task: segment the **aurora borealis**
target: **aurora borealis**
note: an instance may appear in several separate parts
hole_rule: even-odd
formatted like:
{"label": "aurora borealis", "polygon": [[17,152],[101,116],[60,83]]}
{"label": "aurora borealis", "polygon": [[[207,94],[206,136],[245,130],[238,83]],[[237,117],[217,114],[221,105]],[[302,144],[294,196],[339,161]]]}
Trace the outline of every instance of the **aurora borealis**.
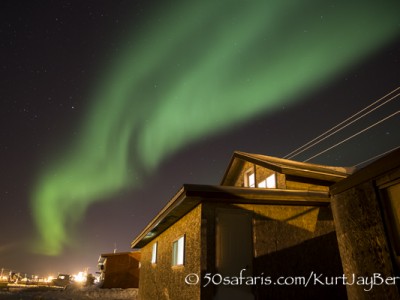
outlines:
{"label": "aurora borealis", "polygon": [[371,2],[359,1],[341,1],[331,5],[327,2],[313,1],[290,3],[279,1],[185,1],[159,7],[143,25],[140,30],[132,30],[119,38],[120,51],[109,63],[104,65],[97,84],[91,94],[90,105],[78,135],[71,143],[63,145],[66,150],[56,155],[51,164],[38,171],[38,177],[32,193],[32,205],[39,236],[34,250],[48,255],[59,255],[65,246],[73,244],[73,232],[92,203],[103,200],[122,190],[141,186],[136,175],[142,173],[151,175],[165,158],[193,142],[206,136],[214,135],[262,114],[271,114],[279,107],[289,105],[319,86],[323,85],[348,68],[358,63],[394,39],[399,37],[400,1]]}

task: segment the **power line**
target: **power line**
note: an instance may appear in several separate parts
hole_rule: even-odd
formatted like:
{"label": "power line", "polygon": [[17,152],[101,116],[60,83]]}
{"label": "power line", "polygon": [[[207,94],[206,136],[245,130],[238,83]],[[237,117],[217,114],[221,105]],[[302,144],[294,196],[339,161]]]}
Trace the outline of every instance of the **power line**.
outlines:
{"label": "power line", "polygon": [[392,149],[385,152],[377,155],[373,157],[363,161],[353,166],[356,167],[357,167],[366,163],[374,160],[391,152],[396,150],[400,148],[400,146],[396,146],[398,147],[392,148]]}
{"label": "power line", "polygon": [[[358,120],[380,107],[394,99],[398,97],[400,94],[398,94],[395,96],[385,101],[385,102],[374,108],[368,112],[359,117],[348,124],[329,134],[332,131],[361,113],[374,105],[393,93],[400,89],[400,87],[398,87],[398,88],[392,91],[358,112],[340,123],[325,132],[304,145],[298,148],[287,155],[283,158],[289,158],[289,159],[294,157],[317,144],[321,142],[327,138],[340,131],[353,123]],[[321,139],[318,141],[316,140]]]}
{"label": "power line", "polygon": [[[387,97],[396,92],[400,89],[400,86],[366,107],[359,111],[340,123],[336,125],[322,134],[291,152],[282,158],[291,159],[296,156],[314,146],[333,135],[340,131],[374,111],[380,107],[386,104],[399,96],[400,96],[400,92],[377,106],[366,112],[357,118],[353,120],[352,119],[359,115],[363,112],[369,109]],[[344,123],[349,122],[348,125]],[[334,129],[339,128],[336,130]]]}
{"label": "power line", "polygon": [[351,139],[368,130],[376,126],[390,118],[400,113],[400,110],[386,117],[362,130],[343,140],[324,150],[311,157],[306,160],[303,161],[306,162],[328,151],[334,148]]}

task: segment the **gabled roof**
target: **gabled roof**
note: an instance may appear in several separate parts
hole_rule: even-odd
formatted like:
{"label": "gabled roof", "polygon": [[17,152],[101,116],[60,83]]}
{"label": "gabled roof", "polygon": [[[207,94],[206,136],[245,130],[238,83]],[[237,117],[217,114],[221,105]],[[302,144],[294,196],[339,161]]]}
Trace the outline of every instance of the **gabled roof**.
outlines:
{"label": "gabled roof", "polygon": [[264,204],[287,205],[327,206],[330,202],[330,198],[328,192],[320,191],[294,190],[272,189],[261,189],[224,186],[196,185],[185,184],[180,190],[167,204],[160,212],[131,243],[131,248],[141,248],[147,244],[171,226],[200,203],[209,202],[214,202],[232,204]]}
{"label": "gabled roof", "polygon": [[159,213],[131,243],[131,248],[141,248],[147,244],[171,226],[191,210],[201,203],[210,202],[214,202],[230,204],[264,204],[287,205],[301,205],[314,206],[329,205],[330,201],[329,193],[325,191],[291,190],[283,189],[265,189],[235,187],[231,183],[242,167],[245,161],[250,162],[275,171],[285,174],[334,182],[338,182],[353,172],[351,168],[334,167],[293,161],[274,157],[257,154],[251,154],[239,151],[235,151],[228,167],[222,181],[221,186],[201,185],[195,185],[185,184],[180,190],[167,204]]}
{"label": "gabled roof", "polygon": [[258,154],[253,154],[237,151],[235,151],[221,182],[221,185],[231,185],[237,175],[238,172],[242,167],[245,161],[264,167],[283,174],[298,176],[302,177],[328,181],[337,182],[345,178],[353,172],[354,168],[335,167],[309,163],[300,162]]}

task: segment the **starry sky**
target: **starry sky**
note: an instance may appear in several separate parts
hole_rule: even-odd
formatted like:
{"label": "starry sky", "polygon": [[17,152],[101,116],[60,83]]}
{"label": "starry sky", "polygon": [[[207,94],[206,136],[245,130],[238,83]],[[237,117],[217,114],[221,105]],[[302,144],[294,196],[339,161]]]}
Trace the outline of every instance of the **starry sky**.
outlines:
{"label": "starry sky", "polygon": [[[0,267],[31,274],[74,273],[88,267],[90,272],[95,272],[98,255],[114,251],[128,251],[132,240],[179,189],[182,183],[219,184],[234,150],[282,157],[400,86],[400,1],[388,0],[367,4],[363,1],[303,1],[293,4],[276,1],[62,1],[5,1],[0,2],[1,93],[0,172]],[[400,115],[395,116],[339,146],[314,158],[310,162],[341,166],[352,166],[400,145]],[[349,136],[399,110],[400,101],[395,99],[374,113],[294,158],[303,161]]]}

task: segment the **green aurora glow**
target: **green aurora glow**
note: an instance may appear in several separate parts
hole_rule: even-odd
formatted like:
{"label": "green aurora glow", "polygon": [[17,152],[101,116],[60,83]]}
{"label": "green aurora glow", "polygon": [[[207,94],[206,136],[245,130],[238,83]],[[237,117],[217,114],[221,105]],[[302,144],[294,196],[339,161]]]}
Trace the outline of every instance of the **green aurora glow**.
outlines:
{"label": "green aurora glow", "polygon": [[278,107],[289,104],[313,89],[327,82],[398,36],[399,32],[400,1],[337,1],[335,6],[319,0],[290,3],[283,1],[185,1],[169,8],[164,7],[148,24],[146,31],[132,37],[124,36],[125,48],[105,71],[93,96],[92,106],[77,139],[47,168],[42,170],[32,196],[33,211],[40,236],[34,250],[49,255],[60,254],[64,246],[73,244],[71,231],[83,217],[90,204],[106,198],[123,189],[131,189],[138,186],[135,174],[144,171],[149,174],[167,157],[186,145],[205,136],[218,133],[262,113],[272,112]]}

